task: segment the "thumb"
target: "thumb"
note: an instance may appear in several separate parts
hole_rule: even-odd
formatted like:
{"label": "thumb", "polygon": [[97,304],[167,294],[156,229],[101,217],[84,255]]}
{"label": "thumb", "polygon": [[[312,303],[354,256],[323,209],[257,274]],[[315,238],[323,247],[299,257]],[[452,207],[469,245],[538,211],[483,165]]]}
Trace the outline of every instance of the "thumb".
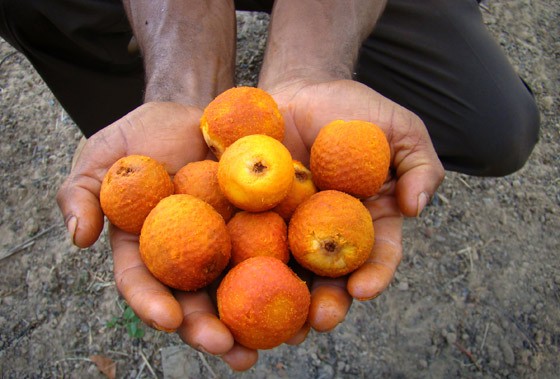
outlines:
{"label": "thumb", "polygon": [[103,227],[104,217],[99,203],[98,196],[101,183],[95,178],[82,173],[73,171],[60,188],[57,194],[57,203],[62,213],[67,230],[73,243],[80,248],[84,248],[90,246],[98,239]]}
{"label": "thumb", "polygon": [[63,216],[68,232],[73,243],[80,248],[91,246],[98,238],[103,228],[104,216],[99,201],[99,196],[102,180],[108,168],[119,156],[123,156],[124,152],[118,144],[107,142],[115,139],[114,135],[121,136],[107,128],[88,139],[82,147],[78,147],[75,161],[69,175],[60,188],[57,194],[57,202]]}
{"label": "thumb", "polygon": [[390,139],[394,150],[393,166],[396,174],[396,197],[399,208],[404,215],[410,217],[415,217],[419,215],[443,180],[444,176],[444,169],[436,153],[426,128],[420,118],[408,112],[402,121],[406,124],[406,127],[393,127]]}

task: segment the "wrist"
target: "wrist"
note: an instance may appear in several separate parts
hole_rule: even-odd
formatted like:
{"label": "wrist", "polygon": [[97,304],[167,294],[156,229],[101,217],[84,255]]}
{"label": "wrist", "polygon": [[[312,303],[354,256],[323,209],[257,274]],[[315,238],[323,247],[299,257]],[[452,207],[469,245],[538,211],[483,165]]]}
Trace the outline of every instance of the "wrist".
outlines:
{"label": "wrist", "polygon": [[197,72],[194,67],[186,67],[178,72],[165,70],[165,69],[146,72],[146,82],[144,98],[144,102],[158,101],[173,102],[203,108],[215,97],[220,93],[233,86],[233,76],[230,71],[218,68],[210,69],[206,66],[207,72]]}
{"label": "wrist", "polygon": [[362,42],[371,32],[385,5],[385,0],[367,1],[353,1],[343,2],[332,0],[321,1],[277,0],[272,11],[269,38],[258,84],[265,88],[275,88],[284,83],[296,83],[302,81],[320,82],[345,79],[352,79],[354,68]]}
{"label": "wrist", "polygon": [[201,2],[197,0],[162,0],[156,2],[152,0],[125,0],[125,7],[143,58],[145,73],[145,101],[170,101],[192,106],[205,107],[215,96],[234,84],[235,58],[235,10],[232,1],[212,0]]}

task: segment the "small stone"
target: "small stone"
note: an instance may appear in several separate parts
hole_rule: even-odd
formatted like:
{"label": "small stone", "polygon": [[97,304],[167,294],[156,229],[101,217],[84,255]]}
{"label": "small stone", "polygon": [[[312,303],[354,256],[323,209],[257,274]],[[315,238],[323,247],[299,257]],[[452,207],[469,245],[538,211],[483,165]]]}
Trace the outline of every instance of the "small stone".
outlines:
{"label": "small stone", "polygon": [[324,364],[320,366],[319,365],[317,378],[320,379],[332,379],[334,376],[334,370],[332,366],[328,364],[324,363]]}
{"label": "small stone", "polygon": [[500,344],[500,348],[501,348],[505,363],[509,365],[509,366],[513,366],[515,363],[515,357],[514,352],[512,348],[509,343],[505,340],[502,340]]}
{"label": "small stone", "polygon": [[455,343],[457,340],[457,336],[456,334],[451,332],[452,333],[447,333],[447,335],[445,337],[448,344],[451,345],[455,344]]}
{"label": "small stone", "polygon": [[428,362],[426,360],[422,359],[418,361],[418,363],[421,368],[427,368],[428,366]]}
{"label": "small stone", "polygon": [[409,285],[408,282],[404,281],[398,284],[398,289],[402,291],[407,291],[409,289]]}
{"label": "small stone", "polygon": [[338,361],[337,366],[337,371],[339,372],[343,372],[345,368],[346,364],[344,361]]}

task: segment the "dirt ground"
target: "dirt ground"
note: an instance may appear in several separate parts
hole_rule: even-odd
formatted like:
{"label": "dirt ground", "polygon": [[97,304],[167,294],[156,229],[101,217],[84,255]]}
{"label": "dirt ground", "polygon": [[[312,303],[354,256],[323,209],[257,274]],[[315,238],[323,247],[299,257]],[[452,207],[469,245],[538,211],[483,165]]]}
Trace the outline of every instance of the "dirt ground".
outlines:
{"label": "dirt ground", "polygon": [[[187,377],[292,378],[449,378],[462,377],[556,378],[560,369],[560,160],[559,156],[560,132],[560,2],[547,0],[491,0],[483,13],[488,25],[517,69],[534,90],[542,115],[541,139],[525,168],[508,177],[483,179],[448,173],[436,199],[419,218],[405,222],[404,257],[392,286],[375,301],[354,303],[346,321],[329,334],[311,333],[303,345],[262,352],[258,365],[244,374],[235,374],[220,360],[184,346],[177,336],[145,329],[144,338],[132,338],[124,327],[106,325],[115,317],[125,320],[122,301],[118,298],[112,276],[112,257],[104,236],[92,247],[82,251],[69,244],[55,200],[56,190],[69,172],[71,157],[81,135],[25,58],[1,40],[0,45],[0,176],[0,377],[5,378],[104,378],[91,357],[96,355],[109,358],[117,364],[117,378]],[[253,84],[262,52],[267,21],[264,15],[244,14],[239,17],[240,71],[240,84]]]}

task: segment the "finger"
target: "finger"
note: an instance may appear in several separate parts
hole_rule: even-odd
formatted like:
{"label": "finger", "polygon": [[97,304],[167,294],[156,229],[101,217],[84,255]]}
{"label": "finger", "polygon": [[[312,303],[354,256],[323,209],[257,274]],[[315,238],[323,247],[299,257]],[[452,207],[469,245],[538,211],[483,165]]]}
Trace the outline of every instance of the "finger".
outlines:
{"label": "finger", "polygon": [[[376,297],[388,287],[401,260],[402,256],[402,217],[393,213],[390,215],[384,215],[382,210],[373,209],[372,214],[376,216],[383,213],[383,217],[374,220],[375,235],[375,243],[370,256],[366,262],[349,276],[347,287],[348,291],[353,298],[360,300],[368,300]],[[380,201],[376,201],[376,206],[384,209],[387,202]]]}
{"label": "finger", "polygon": [[232,370],[237,371],[245,371],[251,368],[257,363],[258,359],[258,351],[247,348],[237,343],[235,343],[232,349],[227,352],[226,354],[222,355],[222,359],[230,366]]}
{"label": "finger", "polygon": [[71,175],[66,180],[57,193],[57,202],[60,209],[70,238],[73,244],[81,248],[85,248],[91,246],[98,238],[103,228],[104,218],[98,199],[96,195],[99,191],[99,183],[95,183],[95,179],[79,175]]}
{"label": "finger", "polygon": [[284,343],[291,345],[297,345],[302,343],[306,338],[311,328],[310,324],[307,321],[298,332]]}
{"label": "finger", "polygon": [[63,216],[68,232],[73,243],[82,248],[90,246],[97,240],[103,228],[104,216],[99,203],[99,194],[103,177],[112,163],[126,153],[118,147],[121,136],[114,133],[113,129],[107,128],[87,140],[83,146],[79,146],[71,172],[57,193],[57,202]]}
{"label": "finger", "polygon": [[[396,190],[396,196],[400,210],[405,215],[411,217],[418,216],[422,211],[443,180],[445,172],[432,144],[431,140],[425,127],[421,120],[413,114],[409,112],[404,115],[396,118],[396,124],[407,125],[409,127],[396,127],[392,128],[393,133],[390,138],[394,153],[393,162],[397,177]],[[403,112],[395,112],[399,115]]]}
{"label": "finger", "polygon": [[352,302],[352,298],[348,293],[346,289],[346,280],[342,278],[331,279],[331,278],[316,277],[313,282],[311,293],[311,302],[308,319],[311,327],[319,332],[327,332],[333,329],[344,320]]}
{"label": "finger", "polygon": [[215,355],[224,355],[234,347],[234,340],[232,335],[228,329],[219,319],[216,315],[212,300],[206,291],[203,290],[195,292],[176,292],[175,295],[181,306],[184,316],[183,322],[177,332],[181,339],[186,343],[196,349],[202,351]]}
{"label": "finger", "polygon": [[111,226],[110,240],[113,252],[114,266],[114,272],[117,289],[137,315],[146,324],[159,330],[170,332],[175,330],[182,324],[183,316],[181,307],[168,288],[152,276],[142,261],[139,252],[139,246],[138,237],[124,232],[115,227]]}

